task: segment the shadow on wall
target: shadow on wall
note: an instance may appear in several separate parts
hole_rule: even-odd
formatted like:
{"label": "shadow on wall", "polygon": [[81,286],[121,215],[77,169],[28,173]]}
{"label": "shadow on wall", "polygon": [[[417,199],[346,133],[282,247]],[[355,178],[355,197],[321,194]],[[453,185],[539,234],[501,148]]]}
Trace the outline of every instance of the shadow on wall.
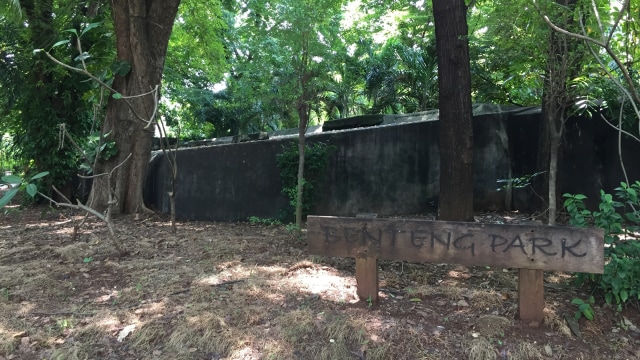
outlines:
{"label": "shadow on wall", "polygon": [[[328,122],[326,127],[340,130],[322,131],[321,126],[308,129],[308,143],[324,142],[338,149],[330,154],[327,173],[318,190],[321,195],[311,211],[317,215],[353,216],[361,212],[376,213],[380,216],[415,214],[436,210],[439,190],[438,114],[436,110],[417,114],[359,117],[361,121],[345,118],[342,123]],[[178,219],[232,221],[245,220],[252,216],[276,219],[289,201],[281,193],[282,184],[275,157],[289,141],[297,141],[297,129],[269,133],[268,139],[235,143],[229,138],[209,140],[195,144],[201,146],[177,149],[178,174],[176,192],[176,215]],[[497,189],[503,185],[498,180],[521,177],[535,173],[541,109],[481,104],[474,106],[474,206],[477,211],[512,210],[532,211],[532,192],[526,189]],[[618,186],[622,178],[617,153],[617,134],[599,119],[571,118],[567,124],[559,176],[559,192],[584,193],[595,205],[601,188],[610,190]],[[145,189],[145,202],[164,213],[169,213],[169,180],[166,163],[162,154],[156,151],[152,157]],[[640,153],[640,144],[629,142],[623,146],[628,159],[627,170],[631,179],[640,179],[640,164],[630,162],[632,154]]]}

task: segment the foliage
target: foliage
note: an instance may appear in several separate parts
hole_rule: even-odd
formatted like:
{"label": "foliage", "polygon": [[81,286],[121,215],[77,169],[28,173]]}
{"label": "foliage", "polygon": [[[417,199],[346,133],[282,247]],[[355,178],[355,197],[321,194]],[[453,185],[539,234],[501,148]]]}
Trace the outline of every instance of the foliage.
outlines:
{"label": "foliage", "polygon": [[594,211],[588,210],[584,204],[585,196],[580,194],[564,194],[565,201],[564,206],[571,216],[570,225],[578,227],[584,227],[590,225],[604,229],[605,239],[604,255],[606,263],[603,274],[579,274],[578,279],[579,283],[589,280],[600,290],[604,293],[605,301],[609,304],[615,303],[620,311],[623,304],[629,301],[640,299],[640,242],[636,238],[640,228],[640,181],[637,181],[630,186],[623,182],[616,190],[615,197],[602,191],[598,210]]}
{"label": "foliage", "polygon": [[[82,60],[93,69],[108,67],[108,63],[112,61],[113,48],[110,38],[110,13],[101,10],[89,15],[83,4],[75,0],[64,4],[47,0],[20,1],[24,18],[21,22],[0,22],[3,30],[0,34],[0,77],[2,84],[0,88],[0,113],[3,117],[0,127],[0,133],[11,133],[13,140],[12,155],[16,163],[31,173],[44,170],[50,171],[47,182],[56,185],[64,185],[76,171],[78,155],[74,148],[61,147],[59,125],[65,123],[67,131],[77,138],[82,138],[99,125],[94,123],[93,108],[99,101],[95,87],[79,75],[67,72],[48,60],[43,53],[33,53],[34,49],[44,48],[76,67]],[[100,28],[84,35],[86,56],[78,57],[76,46],[69,39],[89,28],[94,28],[101,24]],[[66,39],[54,44],[61,37]]]}
{"label": "foliage", "polygon": [[544,57],[539,55],[546,52],[549,32],[538,15],[532,8],[529,1],[496,2],[492,1],[477,2],[471,10],[468,19],[473,94],[475,102],[491,102],[499,104],[512,104],[524,106],[540,105],[542,93],[542,81],[545,69]]}
{"label": "foliage", "polygon": [[226,21],[219,1],[203,3],[193,0],[182,0],[169,42],[163,76],[165,91],[161,106],[161,111],[168,126],[180,129],[179,134],[174,131],[182,139],[190,140],[232,135],[236,135],[235,120],[223,115],[224,107],[220,100],[225,98],[216,88],[216,84],[220,82],[227,67],[226,52],[223,39],[229,25]]}
{"label": "foliage", "polygon": [[12,153],[13,143],[12,137],[8,134],[4,134],[0,139],[0,172],[11,171],[15,170],[16,163]]}
{"label": "foliage", "polygon": [[435,45],[435,39],[424,43],[421,48],[416,48],[410,43],[404,43],[398,38],[389,38],[379,52],[372,52],[368,60],[368,65],[366,75],[366,93],[372,102],[370,113],[404,113],[417,112],[437,108],[438,102],[437,61]]}
{"label": "foliage", "polygon": [[270,226],[275,225],[280,225],[282,224],[280,220],[276,219],[267,218],[263,218],[255,216],[251,216],[250,218],[249,216],[249,222],[252,224],[258,224]]}
{"label": "foliage", "polygon": [[100,132],[93,132],[88,138],[82,150],[83,154],[83,158],[79,168],[89,174],[93,173],[93,168],[96,157],[99,153],[99,158],[103,160],[108,160],[117,153],[117,150],[115,142],[108,139],[110,133],[104,134],[101,136]]}
{"label": "foliage", "polygon": [[[304,216],[306,216],[315,204],[318,194],[317,190],[323,179],[324,179],[330,153],[336,148],[321,142],[307,145],[305,151],[305,176],[302,207]],[[283,146],[283,151],[276,155],[276,160],[280,173],[282,181],[282,194],[286,196],[290,201],[290,208],[284,209],[281,217],[282,221],[287,222],[291,221],[296,206],[297,184],[298,158],[298,148],[297,143],[292,142],[287,145]]]}
{"label": "foliage", "polygon": [[19,191],[25,191],[33,199],[38,192],[37,180],[41,179],[49,174],[48,172],[42,172],[33,176],[28,179],[24,179],[16,175],[6,175],[1,178],[2,182],[8,185],[9,189],[0,200],[0,208],[4,207],[16,196]]}
{"label": "foliage", "polygon": [[587,320],[594,320],[594,312],[593,305],[595,302],[594,296],[590,296],[587,302],[581,299],[577,298],[572,299],[571,303],[578,306],[578,311],[574,315],[574,319],[577,320],[584,316]]}
{"label": "foliage", "polygon": [[498,191],[505,190],[511,188],[525,188],[531,186],[533,179],[540,175],[544,174],[546,172],[536,172],[532,174],[522,175],[524,176],[508,179],[498,179],[496,182],[500,184],[504,184],[497,189]]}

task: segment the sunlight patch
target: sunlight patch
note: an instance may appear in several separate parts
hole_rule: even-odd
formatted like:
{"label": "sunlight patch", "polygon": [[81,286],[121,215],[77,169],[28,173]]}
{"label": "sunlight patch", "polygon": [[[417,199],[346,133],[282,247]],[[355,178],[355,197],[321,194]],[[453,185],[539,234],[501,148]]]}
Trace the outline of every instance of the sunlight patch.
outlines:
{"label": "sunlight patch", "polygon": [[343,297],[348,294],[350,298],[357,298],[355,284],[354,278],[335,275],[323,270],[319,270],[312,273],[294,273],[286,280],[293,285],[300,286],[301,290],[320,295],[333,294],[339,294]]}

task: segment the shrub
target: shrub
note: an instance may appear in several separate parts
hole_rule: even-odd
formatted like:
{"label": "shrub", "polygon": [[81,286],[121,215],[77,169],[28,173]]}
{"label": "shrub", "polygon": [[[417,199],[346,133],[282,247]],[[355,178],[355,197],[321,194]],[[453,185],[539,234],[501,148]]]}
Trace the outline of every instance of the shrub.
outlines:
{"label": "shrub", "polygon": [[[317,196],[317,191],[315,191],[325,177],[325,173],[327,168],[327,164],[329,153],[336,147],[320,142],[305,146],[305,160],[303,190],[303,202],[302,206],[303,216],[306,216],[315,203]],[[294,217],[297,191],[298,153],[298,146],[297,142],[293,142],[283,146],[283,151],[276,155],[276,161],[279,169],[282,182],[282,194],[286,196],[290,201],[290,206],[283,210],[281,220],[286,222]]]}
{"label": "shrub", "polygon": [[637,237],[640,230],[640,203],[638,195],[640,194],[640,181],[636,181],[633,185],[622,183],[616,190],[615,197],[601,190],[598,211],[591,211],[586,208],[583,201],[586,197],[580,194],[564,194],[564,206],[571,216],[570,225],[578,227],[584,227],[590,225],[604,229],[605,242],[604,246],[605,266],[603,274],[580,274],[576,277],[579,283],[589,280],[604,293],[604,297],[607,304],[615,303],[620,311],[624,303],[634,299],[640,299],[640,241]]}

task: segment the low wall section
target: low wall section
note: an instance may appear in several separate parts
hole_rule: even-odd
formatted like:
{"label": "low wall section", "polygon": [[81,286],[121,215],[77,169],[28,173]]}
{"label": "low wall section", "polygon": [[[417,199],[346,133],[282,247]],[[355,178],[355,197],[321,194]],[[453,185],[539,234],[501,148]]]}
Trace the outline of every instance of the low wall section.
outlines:
{"label": "low wall section", "polygon": [[[415,214],[436,210],[439,190],[439,157],[437,112],[386,118],[383,125],[322,133],[316,128],[307,138],[308,144],[321,141],[336,146],[337,150],[330,154],[328,169],[319,189],[320,196],[312,211],[316,215],[352,216],[362,212],[376,213],[380,216]],[[281,193],[281,181],[275,158],[287,142],[298,141],[295,136],[272,136],[267,140],[177,149],[178,175],[176,189],[176,215],[178,219],[231,221],[245,220],[252,216],[275,219],[289,202]],[[501,185],[496,181],[535,173],[540,115],[539,108],[516,108],[476,107],[474,111],[474,205],[476,210],[497,210],[518,209],[531,211],[532,195],[528,190],[518,189],[497,191]],[[616,133],[597,119],[571,119],[567,128],[560,171],[560,192],[586,193],[595,204],[600,188],[611,189],[617,186],[622,178],[617,159]],[[170,189],[167,167],[162,153],[155,153],[151,161],[145,192],[146,203],[164,213],[170,213],[167,193]],[[640,146],[632,143],[625,147],[629,164],[634,153],[640,153]],[[634,179],[640,179],[636,160],[627,170]]]}

